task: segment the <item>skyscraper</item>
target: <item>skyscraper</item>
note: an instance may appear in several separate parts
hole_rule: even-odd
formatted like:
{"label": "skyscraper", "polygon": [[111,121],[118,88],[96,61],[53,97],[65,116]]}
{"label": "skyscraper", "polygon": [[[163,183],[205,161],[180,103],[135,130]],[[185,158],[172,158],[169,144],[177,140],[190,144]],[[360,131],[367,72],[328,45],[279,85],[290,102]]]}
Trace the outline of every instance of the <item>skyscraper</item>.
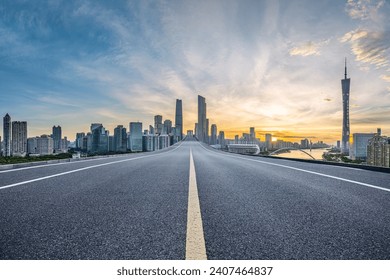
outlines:
{"label": "skyscraper", "polygon": [[347,63],[345,58],[345,70],[344,79],[341,80],[342,89],[343,109],[343,121],[342,134],[341,153],[344,154],[349,154],[350,139],[350,131],[349,110],[349,106],[350,84],[350,78],[347,78]]}
{"label": "skyscraper", "polygon": [[155,123],[154,130],[155,134],[161,134],[162,132],[163,125],[162,122],[162,117],[161,115],[158,115],[154,116],[154,125]]}
{"label": "skyscraper", "polygon": [[142,141],[142,123],[140,122],[130,122],[129,127],[130,125],[130,150],[133,152],[142,152],[143,148]]}
{"label": "skyscraper", "polygon": [[9,114],[8,113],[4,116],[3,121],[3,125],[4,151],[4,156],[8,157],[11,156],[11,118]]}
{"label": "skyscraper", "polygon": [[255,127],[250,127],[250,141],[252,144],[255,143],[256,138]]}
{"label": "skyscraper", "polygon": [[168,120],[164,120],[163,126],[163,130],[162,134],[170,134],[172,131],[172,121],[167,119]]}
{"label": "skyscraper", "polygon": [[216,145],[217,143],[217,128],[216,124],[212,124],[211,127],[211,132],[210,145]]}
{"label": "skyscraper", "polygon": [[267,150],[270,150],[272,147],[272,134],[265,134],[265,145]]}
{"label": "skyscraper", "polygon": [[122,126],[124,125],[119,125],[114,129],[114,133],[113,150],[116,152],[126,152],[127,148],[127,135],[126,128]]}
{"label": "skyscraper", "polygon": [[25,156],[27,153],[27,122],[23,121],[16,121],[12,122],[12,155],[15,156]]}
{"label": "skyscraper", "polygon": [[178,99],[177,98],[176,102],[175,123],[176,133],[178,137],[178,141],[181,141],[183,136],[183,121],[182,104],[182,100]]}
{"label": "skyscraper", "polygon": [[207,124],[206,109],[206,105],[205,98],[199,95],[198,96],[198,118],[197,135],[196,135],[199,141],[204,142],[208,141],[207,140]]}
{"label": "skyscraper", "polygon": [[54,145],[54,149],[56,152],[62,150],[61,140],[62,138],[62,131],[61,126],[53,126],[52,131],[52,137]]}

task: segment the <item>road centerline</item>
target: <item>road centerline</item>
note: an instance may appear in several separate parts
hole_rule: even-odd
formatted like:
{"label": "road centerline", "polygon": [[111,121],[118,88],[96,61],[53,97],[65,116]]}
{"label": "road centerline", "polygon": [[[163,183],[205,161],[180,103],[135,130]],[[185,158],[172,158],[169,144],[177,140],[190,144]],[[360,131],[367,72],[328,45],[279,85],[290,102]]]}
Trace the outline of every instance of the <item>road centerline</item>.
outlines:
{"label": "road centerline", "polygon": [[199,198],[197,185],[196,178],[196,174],[192,152],[192,149],[190,149],[190,160],[189,183],[188,212],[187,217],[187,227],[186,250],[186,260],[207,260],[207,258],[203,228],[201,214]]}

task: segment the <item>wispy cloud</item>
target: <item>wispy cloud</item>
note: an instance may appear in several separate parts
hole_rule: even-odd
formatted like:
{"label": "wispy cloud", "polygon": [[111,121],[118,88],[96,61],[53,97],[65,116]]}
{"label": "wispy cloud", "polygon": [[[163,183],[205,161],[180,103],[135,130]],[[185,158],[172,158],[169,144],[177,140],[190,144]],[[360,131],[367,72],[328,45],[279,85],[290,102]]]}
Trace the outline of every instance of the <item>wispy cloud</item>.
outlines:
{"label": "wispy cloud", "polygon": [[374,65],[377,67],[384,67],[389,66],[390,48],[390,32],[371,31],[360,28],[347,33],[341,38],[340,37],[340,42],[344,43],[348,43],[351,45],[352,51],[356,57],[356,60]]}
{"label": "wispy cloud", "polygon": [[346,10],[350,17],[354,19],[366,20],[370,19],[372,20],[376,20],[378,16],[378,10],[384,5],[385,1],[383,0],[348,0],[347,4],[346,5]]}
{"label": "wispy cloud", "polygon": [[329,42],[329,40],[324,40],[326,41],[317,42],[309,41],[293,48],[289,51],[289,54],[292,56],[305,56],[316,55],[320,55],[321,52],[320,51],[321,47],[328,44]]}

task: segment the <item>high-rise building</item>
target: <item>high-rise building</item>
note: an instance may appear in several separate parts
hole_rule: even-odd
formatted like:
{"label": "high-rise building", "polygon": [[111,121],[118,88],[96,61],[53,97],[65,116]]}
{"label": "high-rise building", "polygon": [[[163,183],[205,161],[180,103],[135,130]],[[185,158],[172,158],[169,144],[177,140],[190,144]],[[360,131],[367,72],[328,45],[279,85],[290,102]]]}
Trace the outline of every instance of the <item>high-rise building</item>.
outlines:
{"label": "high-rise building", "polygon": [[250,127],[250,141],[251,143],[255,143],[256,139],[255,129],[254,127]]}
{"label": "high-rise building", "polygon": [[197,138],[198,132],[198,123],[195,123],[194,130],[194,134]]}
{"label": "high-rise building", "polygon": [[210,145],[216,145],[217,143],[217,126],[216,124],[212,124],[211,126],[211,130]]}
{"label": "high-rise building", "polygon": [[162,121],[162,117],[161,115],[158,115],[154,116],[154,130],[155,134],[161,134],[162,132],[163,126]]}
{"label": "high-rise building", "polygon": [[353,140],[350,151],[350,155],[351,159],[356,160],[366,160],[367,156],[367,149],[368,141],[375,136],[375,133],[354,133],[353,136]]}
{"label": "high-rise building", "polygon": [[12,155],[15,156],[25,156],[27,153],[27,122],[25,121],[16,121],[12,122]]}
{"label": "high-rise building", "polygon": [[345,70],[344,79],[341,80],[342,89],[343,109],[343,119],[342,134],[341,153],[346,155],[349,154],[350,142],[350,130],[349,111],[349,107],[350,85],[350,78],[347,78],[347,63],[345,58]]}
{"label": "high-rise building", "polygon": [[172,131],[172,121],[167,119],[168,120],[164,120],[163,126],[163,130],[162,134],[170,134]]}
{"label": "high-rise building", "polygon": [[142,123],[140,122],[130,122],[129,127],[130,125],[130,150],[133,152],[142,152],[143,148],[142,133]]}
{"label": "high-rise building", "polygon": [[61,144],[62,135],[62,131],[61,126],[53,126],[52,131],[52,137],[54,145],[54,148],[55,152],[61,151],[63,148]]}
{"label": "high-rise building", "polygon": [[150,125],[149,126],[149,134],[154,135],[155,133],[154,127]]}
{"label": "high-rise building", "polygon": [[11,136],[12,129],[11,124],[11,118],[9,114],[8,113],[4,116],[3,121],[3,133],[4,141],[3,139],[4,146],[3,150],[4,148],[3,155],[6,157],[10,157],[12,153],[11,142],[12,137]]}
{"label": "high-rise building", "polygon": [[126,152],[127,148],[127,135],[126,128],[122,125],[118,125],[114,130],[114,145],[113,150],[116,152]]}
{"label": "high-rise building", "polygon": [[272,134],[265,134],[265,145],[267,150],[268,150],[272,149]]}
{"label": "high-rise building", "polygon": [[305,149],[309,148],[310,147],[309,144],[309,140],[306,138],[301,140],[300,148]]}
{"label": "high-rise building", "polygon": [[209,120],[207,117],[206,122],[206,134],[205,143],[208,143],[209,145],[209,139],[210,141],[209,137],[210,139],[209,133],[210,129],[209,128]]}
{"label": "high-rise building", "polygon": [[374,137],[369,140],[367,146],[367,164],[370,165],[382,167],[390,167],[390,138],[382,136],[378,133],[374,136]]}
{"label": "high-rise building", "polygon": [[206,105],[205,98],[199,95],[198,96],[198,119],[197,136],[198,140],[202,142],[207,142],[207,122]]}
{"label": "high-rise building", "polygon": [[182,104],[182,100],[178,99],[177,98],[176,102],[175,123],[176,133],[177,138],[178,136],[178,141],[181,141],[183,136],[183,119]]}
{"label": "high-rise building", "polygon": [[222,149],[226,147],[226,144],[224,131],[220,131],[219,134],[218,139],[218,143],[221,147]]}
{"label": "high-rise building", "polygon": [[76,149],[83,149],[83,138],[85,137],[85,133],[83,132],[79,133],[76,133],[76,138],[75,143]]}
{"label": "high-rise building", "polygon": [[91,125],[91,146],[89,152],[96,153],[104,153],[108,152],[109,148],[109,132],[104,128],[102,124],[99,124],[95,123]]}

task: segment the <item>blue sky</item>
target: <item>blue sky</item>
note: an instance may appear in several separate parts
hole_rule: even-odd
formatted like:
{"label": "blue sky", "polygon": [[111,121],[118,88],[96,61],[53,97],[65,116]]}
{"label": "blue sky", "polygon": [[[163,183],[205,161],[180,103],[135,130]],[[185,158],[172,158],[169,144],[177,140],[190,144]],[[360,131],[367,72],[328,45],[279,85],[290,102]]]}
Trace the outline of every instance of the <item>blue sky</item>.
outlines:
{"label": "blue sky", "polygon": [[380,126],[384,134],[390,135],[390,0],[324,1],[74,1],[33,1],[3,0],[0,5],[0,114],[9,112],[13,120],[28,120],[29,137],[51,132],[52,125],[62,125],[64,135],[73,140],[76,132],[87,132],[91,122],[100,122],[112,132],[117,124],[127,125],[131,121],[142,121],[145,126],[153,123],[153,116],[160,113],[164,118],[174,120],[175,98],[183,99],[185,129],[192,129],[197,119],[197,94],[206,97],[208,118],[229,135],[249,130],[249,126],[255,126],[259,136],[268,131],[279,137],[304,137],[313,136],[331,143],[340,138],[342,117],[340,80],[344,71],[344,57],[348,58],[348,68],[351,79],[351,132],[373,132]]}

